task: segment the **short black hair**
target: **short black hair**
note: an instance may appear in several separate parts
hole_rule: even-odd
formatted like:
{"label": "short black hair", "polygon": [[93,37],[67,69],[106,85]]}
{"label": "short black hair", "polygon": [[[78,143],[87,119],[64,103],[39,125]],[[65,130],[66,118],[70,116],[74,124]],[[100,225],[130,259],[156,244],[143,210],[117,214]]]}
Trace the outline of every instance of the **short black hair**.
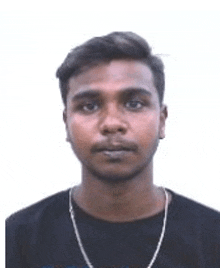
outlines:
{"label": "short black hair", "polygon": [[160,103],[162,103],[165,89],[165,82],[164,65],[161,59],[157,56],[153,55],[150,47],[145,39],[132,32],[113,32],[107,35],[99,37],[94,37],[83,44],[71,50],[68,54],[61,66],[57,69],[56,76],[58,78],[63,102],[66,107],[69,78],[76,76],[84,71],[101,63],[109,62],[113,60],[120,59],[138,60],[146,64],[152,71],[154,79],[154,83],[158,93]]}

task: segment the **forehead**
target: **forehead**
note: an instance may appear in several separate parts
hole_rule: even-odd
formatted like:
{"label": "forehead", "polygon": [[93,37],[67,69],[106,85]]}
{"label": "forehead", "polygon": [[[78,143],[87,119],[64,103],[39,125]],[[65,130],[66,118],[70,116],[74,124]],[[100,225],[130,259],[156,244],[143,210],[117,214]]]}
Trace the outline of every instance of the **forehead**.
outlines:
{"label": "forehead", "polygon": [[103,94],[109,91],[112,92],[131,87],[140,87],[145,88],[152,93],[156,93],[156,91],[153,80],[153,75],[151,69],[145,64],[139,61],[131,60],[114,60],[108,63],[103,63],[91,68],[75,77],[70,78],[69,83],[69,93],[74,94],[86,90],[93,90],[91,89],[100,90]]}

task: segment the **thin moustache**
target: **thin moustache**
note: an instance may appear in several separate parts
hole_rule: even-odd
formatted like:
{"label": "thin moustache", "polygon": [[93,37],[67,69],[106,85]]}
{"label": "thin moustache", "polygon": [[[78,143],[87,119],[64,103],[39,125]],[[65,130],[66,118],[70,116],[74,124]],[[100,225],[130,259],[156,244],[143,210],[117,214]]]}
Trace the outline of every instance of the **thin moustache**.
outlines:
{"label": "thin moustache", "polygon": [[123,139],[123,141],[105,142],[99,142],[95,144],[94,145],[91,150],[94,154],[94,152],[111,151],[137,151],[138,147],[135,143],[128,141],[124,141]]}

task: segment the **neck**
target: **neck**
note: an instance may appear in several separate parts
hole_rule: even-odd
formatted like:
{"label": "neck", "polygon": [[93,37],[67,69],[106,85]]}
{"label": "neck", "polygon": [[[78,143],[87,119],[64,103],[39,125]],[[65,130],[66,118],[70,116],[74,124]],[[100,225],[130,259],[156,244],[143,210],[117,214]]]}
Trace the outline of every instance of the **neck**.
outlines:
{"label": "neck", "polygon": [[165,199],[163,190],[156,187],[152,181],[152,177],[146,174],[142,174],[137,177],[127,181],[114,183],[110,183],[104,182],[96,178],[92,177],[84,170],[82,183],[74,189],[74,198],[77,204],[87,213],[97,218],[113,222],[121,222],[132,221],[152,216],[158,213],[164,209],[164,199]]}

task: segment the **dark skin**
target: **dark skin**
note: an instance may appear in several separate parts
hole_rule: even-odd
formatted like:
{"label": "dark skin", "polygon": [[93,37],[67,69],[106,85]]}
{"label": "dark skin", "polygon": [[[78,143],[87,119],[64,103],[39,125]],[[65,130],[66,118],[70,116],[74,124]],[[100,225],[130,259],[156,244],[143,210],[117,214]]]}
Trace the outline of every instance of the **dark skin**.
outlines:
{"label": "dark skin", "polygon": [[64,121],[66,125],[67,137],[76,155],[82,163],[82,183],[76,187],[73,198],[82,209],[96,218],[114,222],[123,222],[146,218],[155,215],[164,209],[165,196],[163,190],[153,185],[153,159],[159,140],[165,138],[165,123],[167,116],[167,107],[159,102],[158,94],[154,84],[152,72],[146,64],[132,60],[114,60],[109,63],[103,63],[84,72],[75,77],[69,79],[69,90],[67,96],[67,104],[64,111]]}

